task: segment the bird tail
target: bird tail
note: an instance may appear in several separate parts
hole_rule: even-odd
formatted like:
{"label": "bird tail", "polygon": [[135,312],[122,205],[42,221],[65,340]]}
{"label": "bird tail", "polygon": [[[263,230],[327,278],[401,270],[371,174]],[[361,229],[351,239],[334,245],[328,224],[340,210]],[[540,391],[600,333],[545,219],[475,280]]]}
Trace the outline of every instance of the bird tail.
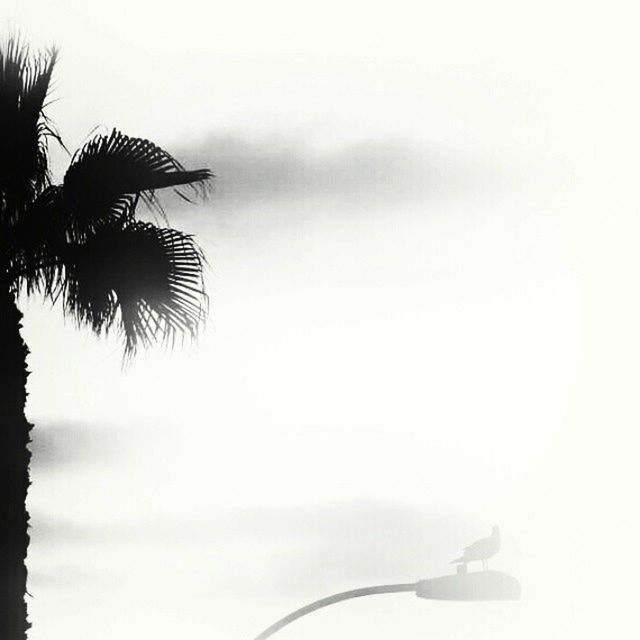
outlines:
{"label": "bird tail", "polygon": [[450,564],[456,564],[465,563],[466,561],[464,557],[460,557],[456,559],[455,559],[450,562]]}

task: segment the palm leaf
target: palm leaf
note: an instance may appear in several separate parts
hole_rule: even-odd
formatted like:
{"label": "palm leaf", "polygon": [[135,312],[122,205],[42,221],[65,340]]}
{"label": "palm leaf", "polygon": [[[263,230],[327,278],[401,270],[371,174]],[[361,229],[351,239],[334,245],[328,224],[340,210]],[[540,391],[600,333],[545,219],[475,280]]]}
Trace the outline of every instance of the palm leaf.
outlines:
{"label": "palm leaf", "polygon": [[50,136],[59,137],[44,114],[45,101],[49,91],[53,72],[57,58],[56,49],[34,54],[23,44],[18,36],[12,36],[0,47],[0,216],[3,222],[12,221],[21,215],[32,200],[49,182],[49,171],[47,155],[47,141]]}
{"label": "palm leaf", "polygon": [[108,136],[102,135],[96,136],[75,154],[63,182],[65,206],[69,214],[69,229],[73,239],[81,241],[102,225],[114,219],[126,220],[133,217],[136,199],[139,195],[150,205],[159,208],[155,195],[157,189],[187,185],[196,190],[203,190],[206,182],[212,175],[208,169],[188,171],[168,153],[148,140],[127,136],[114,129]]}
{"label": "palm leaf", "polygon": [[12,226],[9,238],[11,243],[7,251],[9,266],[9,280],[18,288],[25,287],[28,294],[36,290],[41,291],[46,295],[53,295],[60,286],[64,275],[64,262],[69,246],[65,232],[62,207],[62,188],[58,186],[49,186],[28,206],[25,212]]}
{"label": "palm leaf", "polygon": [[98,334],[118,328],[125,338],[125,353],[130,356],[141,346],[147,346],[158,341],[172,344],[179,335],[195,337],[204,319],[207,301],[202,281],[203,255],[191,236],[170,228],[160,228],[152,224],[138,221],[116,221],[105,226],[85,243],[71,248],[65,260],[64,306],[79,322],[89,324]]}

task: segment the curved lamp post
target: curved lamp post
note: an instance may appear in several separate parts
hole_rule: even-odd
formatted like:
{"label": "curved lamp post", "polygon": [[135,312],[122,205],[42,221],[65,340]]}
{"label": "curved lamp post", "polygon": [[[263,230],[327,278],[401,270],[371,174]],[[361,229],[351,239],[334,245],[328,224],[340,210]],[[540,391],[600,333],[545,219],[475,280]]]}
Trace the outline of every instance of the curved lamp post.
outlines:
{"label": "curved lamp post", "polygon": [[424,580],[414,583],[397,584],[369,587],[342,592],[316,601],[291,613],[264,630],[255,640],[264,640],[295,620],[321,608],[349,599],[372,595],[405,592],[414,592],[418,597],[437,600],[474,601],[487,601],[516,600],[520,598],[521,590],[519,582],[513,577],[501,572],[491,570],[469,573],[462,567],[457,574],[443,576]]}

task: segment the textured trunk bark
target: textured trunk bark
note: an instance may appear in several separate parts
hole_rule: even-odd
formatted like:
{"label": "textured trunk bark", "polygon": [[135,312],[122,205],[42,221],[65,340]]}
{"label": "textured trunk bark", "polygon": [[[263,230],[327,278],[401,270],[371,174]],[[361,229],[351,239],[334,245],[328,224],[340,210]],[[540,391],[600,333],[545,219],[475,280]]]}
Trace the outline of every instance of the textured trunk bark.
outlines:
{"label": "textured trunk bark", "polygon": [[5,640],[25,640],[30,624],[27,619],[26,590],[27,571],[25,562],[29,540],[26,500],[30,480],[29,475],[30,452],[27,447],[32,426],[27,422],[25,415],[27,370],[26,365],[27,348],[20,335],[22,313],[16,307],[14,296],[0,278],[0,639]]}

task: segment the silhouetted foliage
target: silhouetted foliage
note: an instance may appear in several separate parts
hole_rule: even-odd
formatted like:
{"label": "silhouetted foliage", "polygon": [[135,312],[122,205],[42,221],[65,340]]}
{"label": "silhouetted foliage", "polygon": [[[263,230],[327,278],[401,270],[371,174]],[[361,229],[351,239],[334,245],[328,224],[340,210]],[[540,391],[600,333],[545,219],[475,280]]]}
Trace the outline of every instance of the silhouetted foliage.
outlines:
{"label": "silhouetted foliage", "polygon": [[24,505],[29,481],[29,425],[24,416],[27,350],[19,334],[21,314],[16,307],[16,294],[38,292],[54,300],[61,298],[65,312],[100,335],[117,329],[123,336],[125,356],[130,356],[140,347],[158,342],[172,344],[178,336],[195,336],[204,321],[207,305],[202,276],[204,256],[192,237],[172,228],[138,220],[137,211],[141,202],[167,220],[155,192],[170,187],[188,201],[189,190],[195,195],[203,195],[211,174],[208,169],[186,170],[176,159],[150,141],[128,136],[114,129],[109,135],[97,135],[74,154],[61,184],[52,184],[47,147],[52,139],[63,142],[45,112],[57,55],[55,48],[34,54],[18,36],[11,36],[0,47],[0,341],[0,454],[2,487],[10,494],[1,504],[0,573],[0,638],[6,640],[25,639],[28,626],[24,601],[26,587],[27,513]]}
{"label": "silhouetted foliage", "polygon": [[57,55],[55,49],[35,56],[16,38],[11,38],[0,53],[0,129],[3,143],[0,147],[0,231],[2,235],[0,259],[9,279],[8,286],[17,290],[23,285],[28,293],[38,289],[51,298],[63,294],[65,310],[100,333],[118,325],[124,334],[127,353],[133,352],[138,345],[149,345],[155,338],[172,341],[178,333],[195,335],[203,319],[206,303],[202,282],[202,255],[190,235],[135,220],[139,201],[162,213],[155,190],[172,186],[186,199],[187,195],[177,187],[189,186],[197,194],[212,175],[207,169],[188,171],[169,154],[148,140],[130,137],[114,129],[109,135],[98,135],[75,153],[61,185],[51,185],[46,148],[50,137],[60,138],[43,112]]}

